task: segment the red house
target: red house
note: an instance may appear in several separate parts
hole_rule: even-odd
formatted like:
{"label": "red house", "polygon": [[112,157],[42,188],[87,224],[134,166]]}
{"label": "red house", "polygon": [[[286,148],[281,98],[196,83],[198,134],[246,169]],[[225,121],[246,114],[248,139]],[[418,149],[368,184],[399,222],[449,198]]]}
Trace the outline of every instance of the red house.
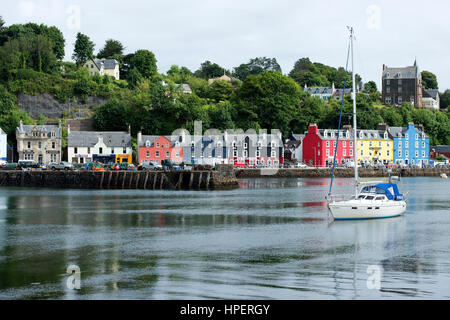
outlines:
{"label": "red house", "polygon": [[[308,130],[302,143],[303,153],[303,162],[308,165],[313,166],[329,166],[333,165],[334,152],[336,148],[336,138],[339,130],[334,129],[318,129],[317,124],[311,124],[308,128]],[[353,161],[354,153],[353,136],[350,128],[344,128],[339,131],[340,136],[337,148],[336,160],[336,164],[343,164],[349,161]]]}
{"label": "red house", "polygon": [[181,141],[179,141],[179,137],[175,136],[147,136],[138,134],[139,164],[145,161],[149,161],[156,162],[160,164],[162,160],[167,159],[174,163],[178,163],[183,161],[183,149],[181,145]]}

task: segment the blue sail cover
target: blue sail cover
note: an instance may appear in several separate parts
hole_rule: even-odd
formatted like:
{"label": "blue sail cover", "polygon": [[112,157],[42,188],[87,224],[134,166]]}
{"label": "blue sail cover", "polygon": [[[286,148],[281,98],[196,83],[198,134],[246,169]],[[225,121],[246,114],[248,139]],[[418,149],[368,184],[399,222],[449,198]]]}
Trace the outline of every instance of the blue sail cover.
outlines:
{"label": "blue sail cover", "polygon": [[402,201],[403,199],[403,194],[400,194],[397,185],[392,183],[382,183],[372,186],[363,187],[362,192],[381,194],[384,194],[390,200]]}

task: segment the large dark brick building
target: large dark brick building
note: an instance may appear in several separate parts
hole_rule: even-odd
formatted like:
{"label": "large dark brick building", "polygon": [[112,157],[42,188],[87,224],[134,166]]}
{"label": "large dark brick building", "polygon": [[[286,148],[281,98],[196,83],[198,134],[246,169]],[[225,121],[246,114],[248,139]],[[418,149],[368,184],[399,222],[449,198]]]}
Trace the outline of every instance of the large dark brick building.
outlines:
{"label": "large dark brick building", "polygon": [[420,109],[423,105],[423,91],[421,74],[417,65],[416,60],[413,66],[398,68],[390,68],[383,64],[382,81],[382,100],[384,104],[395,105],[400,105],[404,102],[410,102],[415,107]]}

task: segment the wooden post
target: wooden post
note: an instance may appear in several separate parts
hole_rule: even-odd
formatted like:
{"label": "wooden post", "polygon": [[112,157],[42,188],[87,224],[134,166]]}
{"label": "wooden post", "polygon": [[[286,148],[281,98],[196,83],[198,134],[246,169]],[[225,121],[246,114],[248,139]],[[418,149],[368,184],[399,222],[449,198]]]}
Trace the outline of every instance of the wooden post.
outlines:
{"label": "wooden post", "polygon": [[115,188],[117,188],[119,175],[120,172],[118,171],[116,171],[115,184]]}
{"label": "wooden post", "polygon": [[156,171],[154,175],[153,185],[153,189],[154,191],[156,187],[156,183],[158,174]]}
{"label": "wooden post", "polygon": [[125,180],[126,180],[127,171],[125,171],[123,175],[122,185],[122,189],[124,189]]}
{"label": "wooden post", "polygon": [[131,189],[133,177],[135,175],[133,173],[135,172],[131,171],[130,172],[130,179],[128,189]]}
{"label": "wooden post", "polygon": [[149,173],[147,170],[144,182],[144,187],[142,188],[146,189],[148,178]]}
{"label": "wooden post", "polygon": [[210,174],[212,173],[208,172],[207,177],[206,185],[206,189],[210,189],[209,188]]}
{"label": "wooden post", "polygon": [[198,186],[198,188],[201,188],[202,176],[203,172],[200,172]]}
{"label": "wooden post", "polygon": [[137,177],[136,180],[136,189],[138,189],[139,181],[141,173],[136,172]]}
{"label": "wooden post", "polygon": [[110,171],[109,173],[108,184],[108,189],[110,189],[111,180],[112,178],[112,173],[114,172]]}
{"label": "wooden post", "polygon": [[193,180],[194,174],[192,171],[190,175],[189,185],[189,189],[193,188],[192,187]]}
{"label": "wooden post", "polygon": [[106,172],[102,171],[100,183],[100,189],[104,188],[103,187],[103,185],[104,173]]}
{"label": "wooden post", "polygon": [[165,176],[165,174],[161,173],[160,189],[161,191],[163,187],[163,180]]}
{"label": "wooden post", "polygon": [[183,180],[183,172],[180,172],[179,178],[176,186],[176,189],[181,189],[181,185]]}

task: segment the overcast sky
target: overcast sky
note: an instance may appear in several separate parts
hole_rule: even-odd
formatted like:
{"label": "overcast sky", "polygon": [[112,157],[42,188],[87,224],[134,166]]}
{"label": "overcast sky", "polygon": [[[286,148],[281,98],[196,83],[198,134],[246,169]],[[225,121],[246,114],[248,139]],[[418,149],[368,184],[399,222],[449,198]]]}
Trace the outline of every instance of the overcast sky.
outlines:
{"label": "overcast sky", "polygon": [[344,66],[348,41],[347,25],[354,26],[357,39],[355,46],[356,72],[362,76],[364,82],[374,80],[380,87],[382,64],[397,67],[412,65],[416,57],[421,70],[429,70],[437,75],[440,91],[450,87],[450,61],[447,57],[450,50],[450,23],[447,19],[450,8],[450,0],[409,1],[375,0],[371,1],[357,0],[339,1],[333,0],[297,1],[281,0],[149,0],[145,1],[91,0],[20,0],[7,2],[3,0],[0,14],[7,24],[33,22],[57,26],[64,34],[66,41],[66,60],[71,60],[76,33],[81,32],[88,35],[96,45],[95,53],[102,48],[106,40],[111,38],[121,41],[127,54],[138,49],[147,49],[153,52],[157,59],[159,72],[164,73],[174,64],[185,66],[194,71],[207,59],[231,70],[255,57],[275,57],[280,65],[284,74],[288,74],[297,59],[304,57],[335,67]]}

